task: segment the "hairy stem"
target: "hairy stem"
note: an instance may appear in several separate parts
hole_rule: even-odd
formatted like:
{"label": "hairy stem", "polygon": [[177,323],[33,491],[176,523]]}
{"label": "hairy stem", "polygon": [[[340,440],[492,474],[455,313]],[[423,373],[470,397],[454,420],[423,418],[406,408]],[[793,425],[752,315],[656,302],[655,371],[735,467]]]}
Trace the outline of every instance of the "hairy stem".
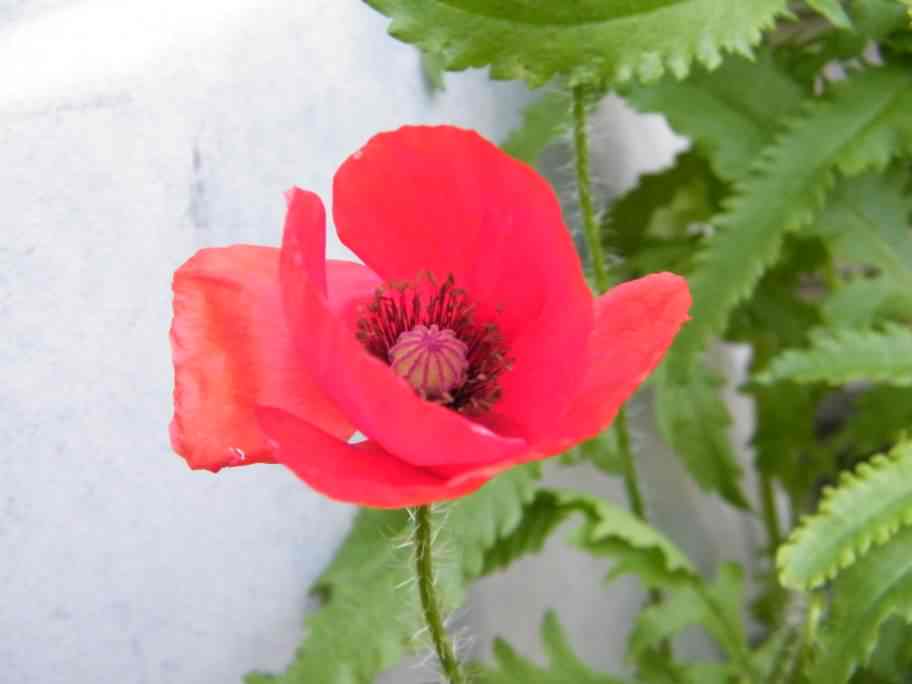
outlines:
{"label": "hairy stem", "polygon": [[584,233],[597,290],[601,293],[608,289],[609,285],[608,275],[606,271],[599,227],[595,219],[592,201],[589,162],[588,126],[586,107],[586,92],[584,86],[576,86],[573,90],[574,136],[576,159],[577,188],[578,192]]}
{"label": "hairy stem", "polygon": [[415,515],[416,532],[415,536],[417,580],[423,614],[431,636],[443,672],[450,684],[465,684],[466,681],[461,668],[443,624],[436,595],[432,558],[431,512],[429,505],[416,508]]}
{"label": "hairy stem", "polygon": [[638,477],[632,455],[625,408],[621,406],[614,421],[614,427],[617,431],[619,447],[623,464],[623,474],[626,493],[629,505],[632,511],[636,516],[645,521],[647,516],[643,499],[640,491]]}
{"label": "hairy stem", "polygon": [[[588,249],[597,291],[601,294],[607,290],[610,284],[605,265],[599,226],[596,221],[593,208],[589,164],[588,122],[586,108],[586,91],[584,86],[579,85],[573,88],[574,136],[576,159],[576,177],[584,234]],[[625,411],[622,406],[614,420],[624,469],[624,483],[630,508],[641,519],[646,520],[645,508],[631,451]]]}

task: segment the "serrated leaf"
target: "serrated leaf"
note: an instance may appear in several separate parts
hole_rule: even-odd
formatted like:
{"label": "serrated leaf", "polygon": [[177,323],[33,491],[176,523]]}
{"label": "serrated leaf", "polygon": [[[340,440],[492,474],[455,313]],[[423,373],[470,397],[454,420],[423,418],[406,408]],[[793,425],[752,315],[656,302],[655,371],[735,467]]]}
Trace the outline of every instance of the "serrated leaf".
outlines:
{"label": "serrated leaf", "polygon": [[818,656],[809,673],[812,684],[840,684],[846,682],[858,664],[867,662],[875,646],[881,624],[892,615],[898,615],[907,621],[912,621],[912,554],[908,553],[912,545],[912,527],[906,527],[894,536],[890,542],[871,551],[839,576],[832,586],[833,599],[829,618],[823,632]]}
{"label": "serrated leaf", "polygon": [[[416,647],[412,639],[422,626],[413,576],[412,546],[408,541],[410,524],[407,512],[402,510],[389,511],[365,509],[358,514],[351,532],[327,570],[314,586],[314,591],[323,598],[323,606],[307,618],[307,634],[288,669],[282,675],[249,674],[244,681],[252,684],[372,684],[379,673],[395,665],[405,651]],[[519,523],[524,505],[533,497],[536,468],[515,469],[498,477],[474,494],[448,505],[445,518],[438,516],[439,529],[436,543],[443,551],[442,555],[459,561],[438,563],[438,588],[445,604],[452,608],[461,603],[467,580],[480,574],[484,552],[500,537],[508,535]]]}
{"label": "serrated leaf", "polygon": [[512,131],[501,146],[504,151],[516,158],[531,164],[536,163],[547,145],[568,131],[572,122],[572,93],[567,89],[557,89],[545,93],[539,98],[524,108],[522,125]]}
{"label": "serrated leaf", "polygon": [[898,444],[888,455],[880,455],[858,466],[855,471],[842,473],[838,486],[826,488],[817,513],[804,519],[776,555],[781,584],[793,589],[810,589],[819,586],[856,562],[875,546],[886,543],[902,527],[912,524],[912,441]]}
{"label": "serrated leaf", "polygon": [[737,507],[746,508],[748,504],[740,486],[741,473],[728,434],[731,418],[719,392],[721,380],[701,363],[683,382],[668,373],[666,367],[660,367],[655,377],[655,408],[658,424],[663,437],[681,458],[698,484],[706,490],[718,492],[722,497]]}
{"label": "serrated leaf", "polygon": [[640,112],[659,112],[666,116],[674,129],[692,140],[696,148],[711,161],[712,167],[721,178],[732,180],[741,179],[756,161],[762,150],[770,144],[784,117],[797,113],[806,96],[805,89],[776,64],[767,52],[762,52],[756,61],[738,57],[727,59],[722,66],[712,72],[700,68],[684,81],[667,78],[653,84],[631,87],[625,90],[625,99]]}
{"label": "serrated leaf", "polygon": [[839,0],[807,0],[807,4],[826,18],[833,24],[838,27],[844,29],[851,28],[852,23],[849,17],[846,13]]}
{"label": "serrated leaf", "polygon": [[889,298],[897,293],[895,284],[889,277],[875,277],[869,278],[859,277],[853,279],[834,290],[821,304],[821,311],[826,325],[832,329],[842,328],[855,329],[869,328],[879,320]]}
{"label": "serrated leaf", "polygon": [[812,222],[833,182],[835,168],[849,174],[883,166],[901,148],[900,143],[912,145],[912,117],[907,116],[912,104],[912,70],[893,67],[871,68],[834,87],[830,97],[809,104],[804,114],[764,153],[749,179],[745,179],[725,212],[714,221],[717,231],[697,258],[695,270],[689,281],[694,301],[691,322],[682,329],[665,363],[676,375],[687,374],[712,335],[721,334],[733,308],[749,295],[765,270],[778,258],[785,235]]}
{"label": "serrated leaf", "polygon": [[435,53],[421,52],[421,62],[422,72],[428,87],[431,93],[445,90],[445,65],[441,56]]}
{"label": "serrated leaf", "polygon": [[565,633],[554,613],[550,610],[545,617],[541,632],[548,666],[542,667],[519,655],[508,643],[501,639],[496,640],[493,647],[494,665],[481,668],[475,680],[480,684],[598,684],[622,684],[622,680],[602,673],[595,672],[582,662],[573,651]]}
{"label": "serrated leaf", "polygon": [[749,681],[760,681],[748,647],[741,611],[743,599],[743,574],[739,566],[729,563],[721,565],[716,581],[710,586],[696,581],[670,593],[660,604],[652,605],[641,612],[629,637],[628,651],[631,657],[638,661],[645,656],[649,658],[658,645],[690,625],[701,625],[725,649],[734,664]]}
{"label": "serrated leaf", "polygon": [[833,331],[821,331],[813,336],[811,347],[806,350],[789,350],[774,358],[767,369],[754,378],[757,382],[766,383],[785,381],[800,383],[824,382],[833,385],[839,385],[858,380],[866,380],[900,386],[912,386],[912,329],[894,324],[887,324],[881,331],[841,329]]}
{"label": "serrated leaf", "polygon": [[842,181],[833,193],[833,197],[810,231],[826,240],[828,249],[843,263],[863,263],[877,267],[896,282],[897,287],[912,289],[912,228],[909,221],[912,216],[912,196],[909,192],[909,173],[901,168],[895,168],[885,174],[867,174]]}
{"label": "serrated leaf", "polygon": [[663,535],[627,511],[592,495],[569,491],[540,489],[526,507],[521,521],[509,535],[504,536],[487,550],[484,566],[485,573],[504,567],[521,556],[540,551],[551,532],[572,515],[581,514],[584,522],[574,531],[571,539],[576,546],[588,552],[612,557],[618,562],[610,576],[635,571],[648,586],[676,584],[694,575],[695,570],[683,553]]}
{"label": "serrated leaf", "polygon": [[396,38],[445,55],[450,70],[489,66],[494,79],[525,79],[533,88],[560,74],[567,76],[572,84],[583,82],[623,82],[635,77],[645,80],[658,79],[667,69],[681,79],[695,61],[712,68],[721,62],[723,52],[747,53],[761,39],[761,31],[771,27],[777,17],[786,14],[786,0],[755,0],[743,3],[720,0],[652,0],[636,3],[581,0],[571,3],[558,0],[367,0],[368,4],[393,19],[388,32]]}

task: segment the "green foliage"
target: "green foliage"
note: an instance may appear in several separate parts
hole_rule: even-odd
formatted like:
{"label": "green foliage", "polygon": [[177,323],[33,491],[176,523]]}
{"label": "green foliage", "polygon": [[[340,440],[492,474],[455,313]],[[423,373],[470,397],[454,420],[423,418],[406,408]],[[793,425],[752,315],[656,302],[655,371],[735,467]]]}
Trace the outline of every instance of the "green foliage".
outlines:
{"label": "green foliage", "polygon": [[892,538],[889,543],[872,550],[839,576],[832,586],[833,599],[827,626],[823,632],[818,657],[808,675],[812,684],[841,684],[847,680],[857,665],[866,663],[873,651],[880,627],[891,616],[895,615],[912,622],[912,554],[908,553],[912,545],[912,527],[906,527]]}
{"label": "green foliage", "polygon": [[572,3],[556,0],[367,0],[368,4],[392,19],[389,32],[396,38],[444,56],[450,70],[489,66],[494,79],[523,79],[535,88],[561,73],[573,83],[610,81],[621,82],[637,77],[646,81],[660,77],[667,70],[680,78],[686,76],[695,60],[711,68],[720,65],[723,51],[750,54],[750,48],[786,9],[786,0],[754,0],[748,3],[723,2],[719,0],[653,0],[637,3],[582,0]]}
{"label": "green foliage", "polygon": [[[307,638],[299,647],[289,668],[281,675],[251,674],[244,680],[250,684],[372,684],[378,674],[396,664],[404,652],[422,646],[412,641],[421,626],[414,580],[410,523],[408,512],[365,509],[358,514],[351,532],[330,566],[314,585],[314,592],[322,598],[322,607],[307,619]],[[496,479],[474,494],[447,506],[436,544],[452,561],[439,564],[438,588],[452,609],[461,602],[467,580],[481,573],[484,553],[500,537],[510,534],[521,520],[523,506],[532,498],[536,470],[527,467],[514,470]]]}
{"label": "green foliage", "polygon": [[856,178],[846,179],[839,185],[833,199],[822,213],[812,230],[824,240],[835,258],[842,264],[863,264],[875,267],[891,282],[896,290],[912,289],[912,205],[909,172],[901,167],[896,167],[883,174],[868,173]]}
{"label": "green foliage", "polygon": [[750,294],[763,273],[779,256],[785,234],[812,223],[834,181],[835,168],[847,173],[859,173],[868,168],[882,168],[897,151],[897,143],[912,144],[912,119],[906,115],[912,106],[912,71],[886,67],[866,70],[833,88],[832,97],[806,104],[802,116],[792,121],[777,141],[763,151],[749,176],[739,184],[739,191],[727,204],[727,210],[715,219],[717,231],[699,256],[694,273],[689,280],[694,300],[691,323],[680,333],[668,362],[678,376],[687,372],[712,335],[722,333],[733,308]]}
{"label": "green foliage", "polygon": [[647,86],[634,86],[624,90],[625,99],[640,112],[658,112],[664,114],[676,131],[692,139],[696,148],[711,161],[713,169],[722,179],[735,180],[742,178],[755,163],[763,150],[772,143],[778,128],[785,117],[797,114],[807,94],[806,89],[792,78],[773,58],[769,51],[762,51],[755,62],[738,56],[728,59],[716,70],[699,69],[684,81],[668,78]]}
{"label": "green foliage", "polygon": [[871,461],[860,464],[855,471],[843,473],[837,487],[826,488],[817,513],[803,521],[777,555],[780,580],[784,586],[795,589],[815,588],[855,563],[876,545],[885,544],[901,527],[912,524],[912,442],[903,442],[886,455],[875,456]]}
{"label": "green foliage", "polygon": [[731,419],[719,392],[720,379],[702,364],[682,382],[668,373],[667,368],[660,369],[656,379],[656,415],[661,432],[666,440],[682,458],[691,474],[704,489],[716,492],[735,506],[746,508],[747,503],[739,482],[741,475],[728,434]]}
{"label": "green foliage", "polygon": [[574,465],[584,462],[588,462],[604,473],[610,475],[622,475],[624,470],[624,462],[618,439],[618,434],[616,428],[612,426],[595,437],[578,445],[561,456],[561,462],[565,465]]}
{"label": "green foliage", "polygon": [[807,350],[791,350],[774,359],[767,370],[755,378],[760,382],[775,382],[785,380],[798,383],[825,382],[836,385],[861,380],[887,383],[900,386],[912,385],[912,330],[889,323],[882,331],[841,329],[814,335],[811,348]]}
{"label": "green foliage", "polygon": [[672,165],[657,173],[643,175],[636,186],[613,202],[603,216],[601,232],[606,250],[628,258],[619,261],[616,270],[620,278],[629,278],[659,270],[686,271],[689,267],[689,260],[701,236],[692,228],[706,222],[715,211],[724,189],[713,173],[704,157],[691,150],[677,156]]}
{"label": "green foliage", "polygon": [[501,639],[497,639],[494,644],[494,666],[480,668],[476,680],[480,684],[570,684],[623,684],[623,680],[595,672],[580,661],[571,648],[566,635],[554,612],[547,612],[542,627],[542,637],[545,655],[549,664],[545,667],[541,667],[518,654],[508,643]]}
{"label": "green foliage", "polygon": [[716,580],[711,586],[700,582],[689,583],[673,591],[661,604],[650,606],[641,612],[629,639],[629,652],[634,659],[650,658],[660,644],[690,625],[701,625],[722,647],[731,659],[733,667],[750,681],[760,681],[757,675],[757,667],[752,660],[741,615],[743,604],[743,573],[736,564],[723,564]]}
{"label": "green foliage", "polygon": [[573,532],[572,541],[579,548],[594,554],[611,557],[617,561],[610,577],[628,573],[636,573],[646,585],[673,585],[692,577],[695,571],[683,553],[662,535],[627,511],[594,496],[575,492],[541,489],[526,506],[520,524],[514,528],[511,534],[504,536],[488,549],[484,565],[485,573],[505,566],[524,554],[539,552],[551,532],[565,520],[575,514],[583,515],[583,523]]}
{"label": "green foliage", "polygon": [[567,90],[555,89],[545,93],[526,107],[523,114],[523,122],[517,129],[513,130],[501,146],[504,151],[516,158],[531,164],[536,163],[544,149],[555,139],[569,130],[572,116],[572,96]]}
{"label": "green foliage", "polygon": [[851,28],[851,21],[849,17],[838,0],[807,0],[808,4],[817,11],[824,16],[833,24],[841,28]]}

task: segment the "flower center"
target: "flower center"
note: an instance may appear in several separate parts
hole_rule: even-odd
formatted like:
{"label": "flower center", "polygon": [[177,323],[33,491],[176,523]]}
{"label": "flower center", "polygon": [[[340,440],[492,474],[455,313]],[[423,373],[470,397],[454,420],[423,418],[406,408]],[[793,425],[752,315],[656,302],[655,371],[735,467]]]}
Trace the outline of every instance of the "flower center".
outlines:
{"label": "flower center", "polygon": [[364,306],[357,324],[356,336],[370,353],[389,364],[393,371],[405,379],[424,398],[444,405],[451,409],[473,415],[484,413],[500,398],[502,392],[497,379],[512,366],[503,339],[494,323],[478,324],[474,318],[475,307],[464,290],[456,287],[452,274],[438,287],[430,273],[416,283],[393,283],[378,289],[370,303]]}
{"label": "flower center", "polygon": [[468,363],[466,357],[469,348],[449,329],[441,329],[435,323],[429,327],[419,324],[409,331],[401,332],[396,343],[389,351],[389,361],[393,371],[404,378],[422,395],[433,400],[443,399],[453,401],[450,391],[464,383]]}

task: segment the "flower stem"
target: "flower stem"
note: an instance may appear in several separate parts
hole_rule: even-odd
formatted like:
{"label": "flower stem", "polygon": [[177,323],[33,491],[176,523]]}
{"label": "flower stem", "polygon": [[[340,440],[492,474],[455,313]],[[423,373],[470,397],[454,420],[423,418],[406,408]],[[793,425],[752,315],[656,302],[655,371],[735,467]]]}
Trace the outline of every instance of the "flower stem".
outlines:
{"label": "flower stem", "polygon": [[[605,263],[599,226],[595,219],[592,201],[589,160],[588,124],[586,108],[586,91],[584,86],[578,85],[573,88],[574,137],[575,144],[577,185],[582,216],[583,229],[591,261],[596,288],[599,294],[605,292],[610,285]],[[629,434],[624,407],[621,407],[615,419],[614,425],[618,435],[618,441],[624,468],[624,483],[630,508],[641,519],[646,520],[646,514],[635,465],[631,454]]]}
{"label": "flower stem", "polygon": [[432,561],[431,511],[429,506],[421,506],[415,510],[415,522],[416,568],[420,598],[425,621],[428,627],[443,672],[451,684],[465,684],[465,679],[443,624],[436,595]]}
{"label": "flower stem", "polygon": [[626,416],[625,407],[622,406],[618,411],[614,424],[618,437],[618,444],[621,454],[624,472],[623,472],[625,488],[629,505],[633,513],[642,520],[646,521],[646,512],[639,486],[638,477],[631,451],[629,433]]}
{"label": "flower stem", "polygon": [[600,294],[608,289],[609,281],[606,269],[599,228],[595,220],[591,192],[589,161],[588,126],[586,107],[586,92],[584,86],[578,85],[573,88],[574,137],[575,141],[577,185],[584,232],[597,289]]}
{"label": "flower stem", "polygon": [[776,551],[782,542],[782,533],[772,480],[766,475],[761,475],[759,483],[764,523],[766,528],[770,550],[770,556],[775,557]]}

